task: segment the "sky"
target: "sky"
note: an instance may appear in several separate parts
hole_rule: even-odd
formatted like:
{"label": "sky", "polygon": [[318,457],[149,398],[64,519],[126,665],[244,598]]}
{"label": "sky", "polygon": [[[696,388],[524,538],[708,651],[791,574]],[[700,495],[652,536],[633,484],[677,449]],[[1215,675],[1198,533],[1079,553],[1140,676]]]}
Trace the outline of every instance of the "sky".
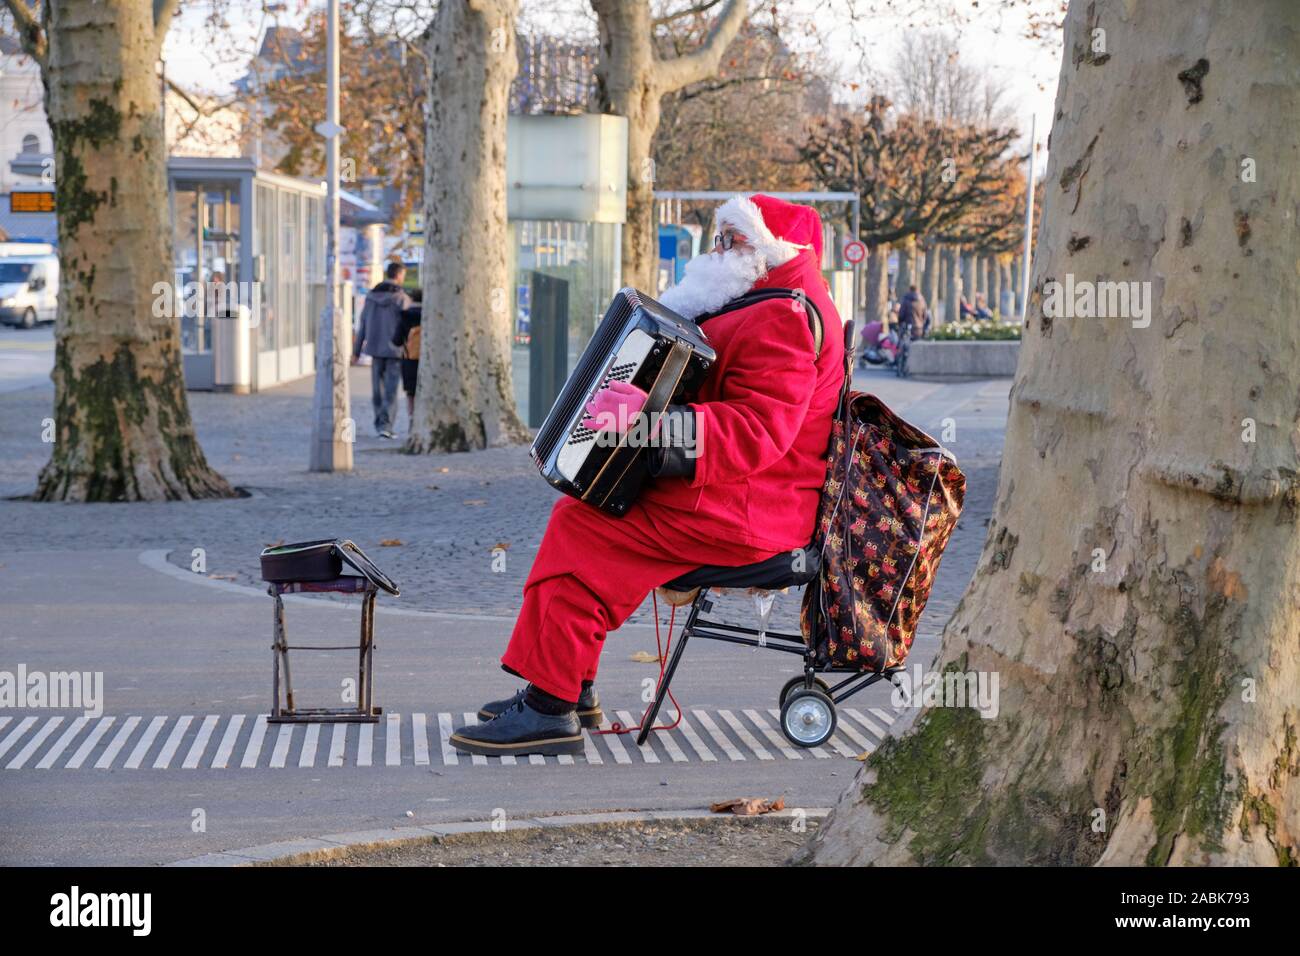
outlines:
{"label": "sky", "polygon": [[[942,29],[954,36],[961,60],[986,69],[1004,84],[1022,135],[1021,148],[1027,146],[1031,115],[1037,115],[1038,167],[1043,168],[1061,58],[1059,31],[1051,43],[1025,37],[1029,9],[1050,13],[1059,7],[1059,0],[916,0],[774,0],[796,18],[815,18],[818,36],[816,50],[845,82],[867,87],[888,71],[902,37],[914,29]],[[323,9],[324,0],[294,0],[268,5],[279,9],[267,14],[265,5],[247,0],[221,0],[227,5],[230,28],[217,43],[204,22],[211,8],[206,2],[186,3],[169,34],[164,53],[168,75],[187,90],[229,95],[232,83],[242,75],[264,29],[270,24],[300,25],[311,10]],[[522,0],[521,24],[525,30],[540,27],[577,36],[591,35],[593,20],[586,0]],[[846,86],[840,92],[852,96]]]}

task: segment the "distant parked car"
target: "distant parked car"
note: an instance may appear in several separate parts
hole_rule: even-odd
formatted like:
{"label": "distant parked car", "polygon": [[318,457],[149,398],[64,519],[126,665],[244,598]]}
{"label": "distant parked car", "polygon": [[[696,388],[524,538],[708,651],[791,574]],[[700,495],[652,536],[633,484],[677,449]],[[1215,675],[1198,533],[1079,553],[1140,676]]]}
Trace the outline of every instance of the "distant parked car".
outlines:
{"label": "distant parked car", "polygon": [[41,321],[54,321],[56,314],[59,279],[59,261],[56,255],[12,256],[0,259],[0,323],[31,328]]}

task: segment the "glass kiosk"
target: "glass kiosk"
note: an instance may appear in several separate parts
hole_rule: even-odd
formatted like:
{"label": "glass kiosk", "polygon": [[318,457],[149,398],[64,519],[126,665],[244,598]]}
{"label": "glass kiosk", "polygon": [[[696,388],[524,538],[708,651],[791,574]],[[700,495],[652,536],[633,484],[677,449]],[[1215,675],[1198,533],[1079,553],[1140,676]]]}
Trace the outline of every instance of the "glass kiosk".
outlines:
{"label": "glass kiosk", "polygon": [[263,389],[314,373],[314,337],[319,316],[326,300],[324,250],[324,186],[319,182],[301,180],[257,169],[251,159],[174,157],[168,163],[169,197],[173,235],[175,313],[180,323],[185,376],[189,388],[245,392]]}

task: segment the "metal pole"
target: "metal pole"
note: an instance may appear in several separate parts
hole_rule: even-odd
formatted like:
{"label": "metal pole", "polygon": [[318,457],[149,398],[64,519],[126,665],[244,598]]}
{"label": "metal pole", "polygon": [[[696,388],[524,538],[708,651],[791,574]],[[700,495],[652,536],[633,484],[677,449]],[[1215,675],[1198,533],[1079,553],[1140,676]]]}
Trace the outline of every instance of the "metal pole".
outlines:
{"label": "metal pole", "polygon": [[1035,180],[1036,136],[1036,114],[1031,119],[1031,148],[1029,162],[1023,258],[1021,273],[1021,302],[1020,321],[1024,321],[1027,313],[1030,277]]}
{"label": "metal pole", "polygon": [[310,469],[314,471],[350,471],[353,465],[352,444],[355,423],[348,424],[350,409],[348,366],[351,344],[340,325],[340,277],[338,260],[340,139],[343,129],[339,124],[339,0],[328,0],[327,89],[326,121],[315,128],[326,140],[327,176],[326,215],[326,304],[321,314],[316,346],[315,408]]}

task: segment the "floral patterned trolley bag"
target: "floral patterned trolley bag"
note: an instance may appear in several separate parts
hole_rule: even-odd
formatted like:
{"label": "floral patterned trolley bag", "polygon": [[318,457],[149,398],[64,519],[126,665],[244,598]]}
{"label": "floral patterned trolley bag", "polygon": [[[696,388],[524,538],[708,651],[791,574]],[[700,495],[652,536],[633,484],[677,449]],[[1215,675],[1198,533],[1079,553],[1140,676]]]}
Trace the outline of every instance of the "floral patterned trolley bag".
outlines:
{"label": "floral patterned trolley bag", "polygon": [[804,639],[815,652],[819,668],[881,672],[902,666],[912,645],[918,621],[928,599],[943,551],[958,520],[964,499],[965,477],[950,453],[926,433],[904,421],[873,395],[848,393],[833,423],[826,478],[818,511],[816,535],[823,551],[820,577],[805,590],[800,621]]}

